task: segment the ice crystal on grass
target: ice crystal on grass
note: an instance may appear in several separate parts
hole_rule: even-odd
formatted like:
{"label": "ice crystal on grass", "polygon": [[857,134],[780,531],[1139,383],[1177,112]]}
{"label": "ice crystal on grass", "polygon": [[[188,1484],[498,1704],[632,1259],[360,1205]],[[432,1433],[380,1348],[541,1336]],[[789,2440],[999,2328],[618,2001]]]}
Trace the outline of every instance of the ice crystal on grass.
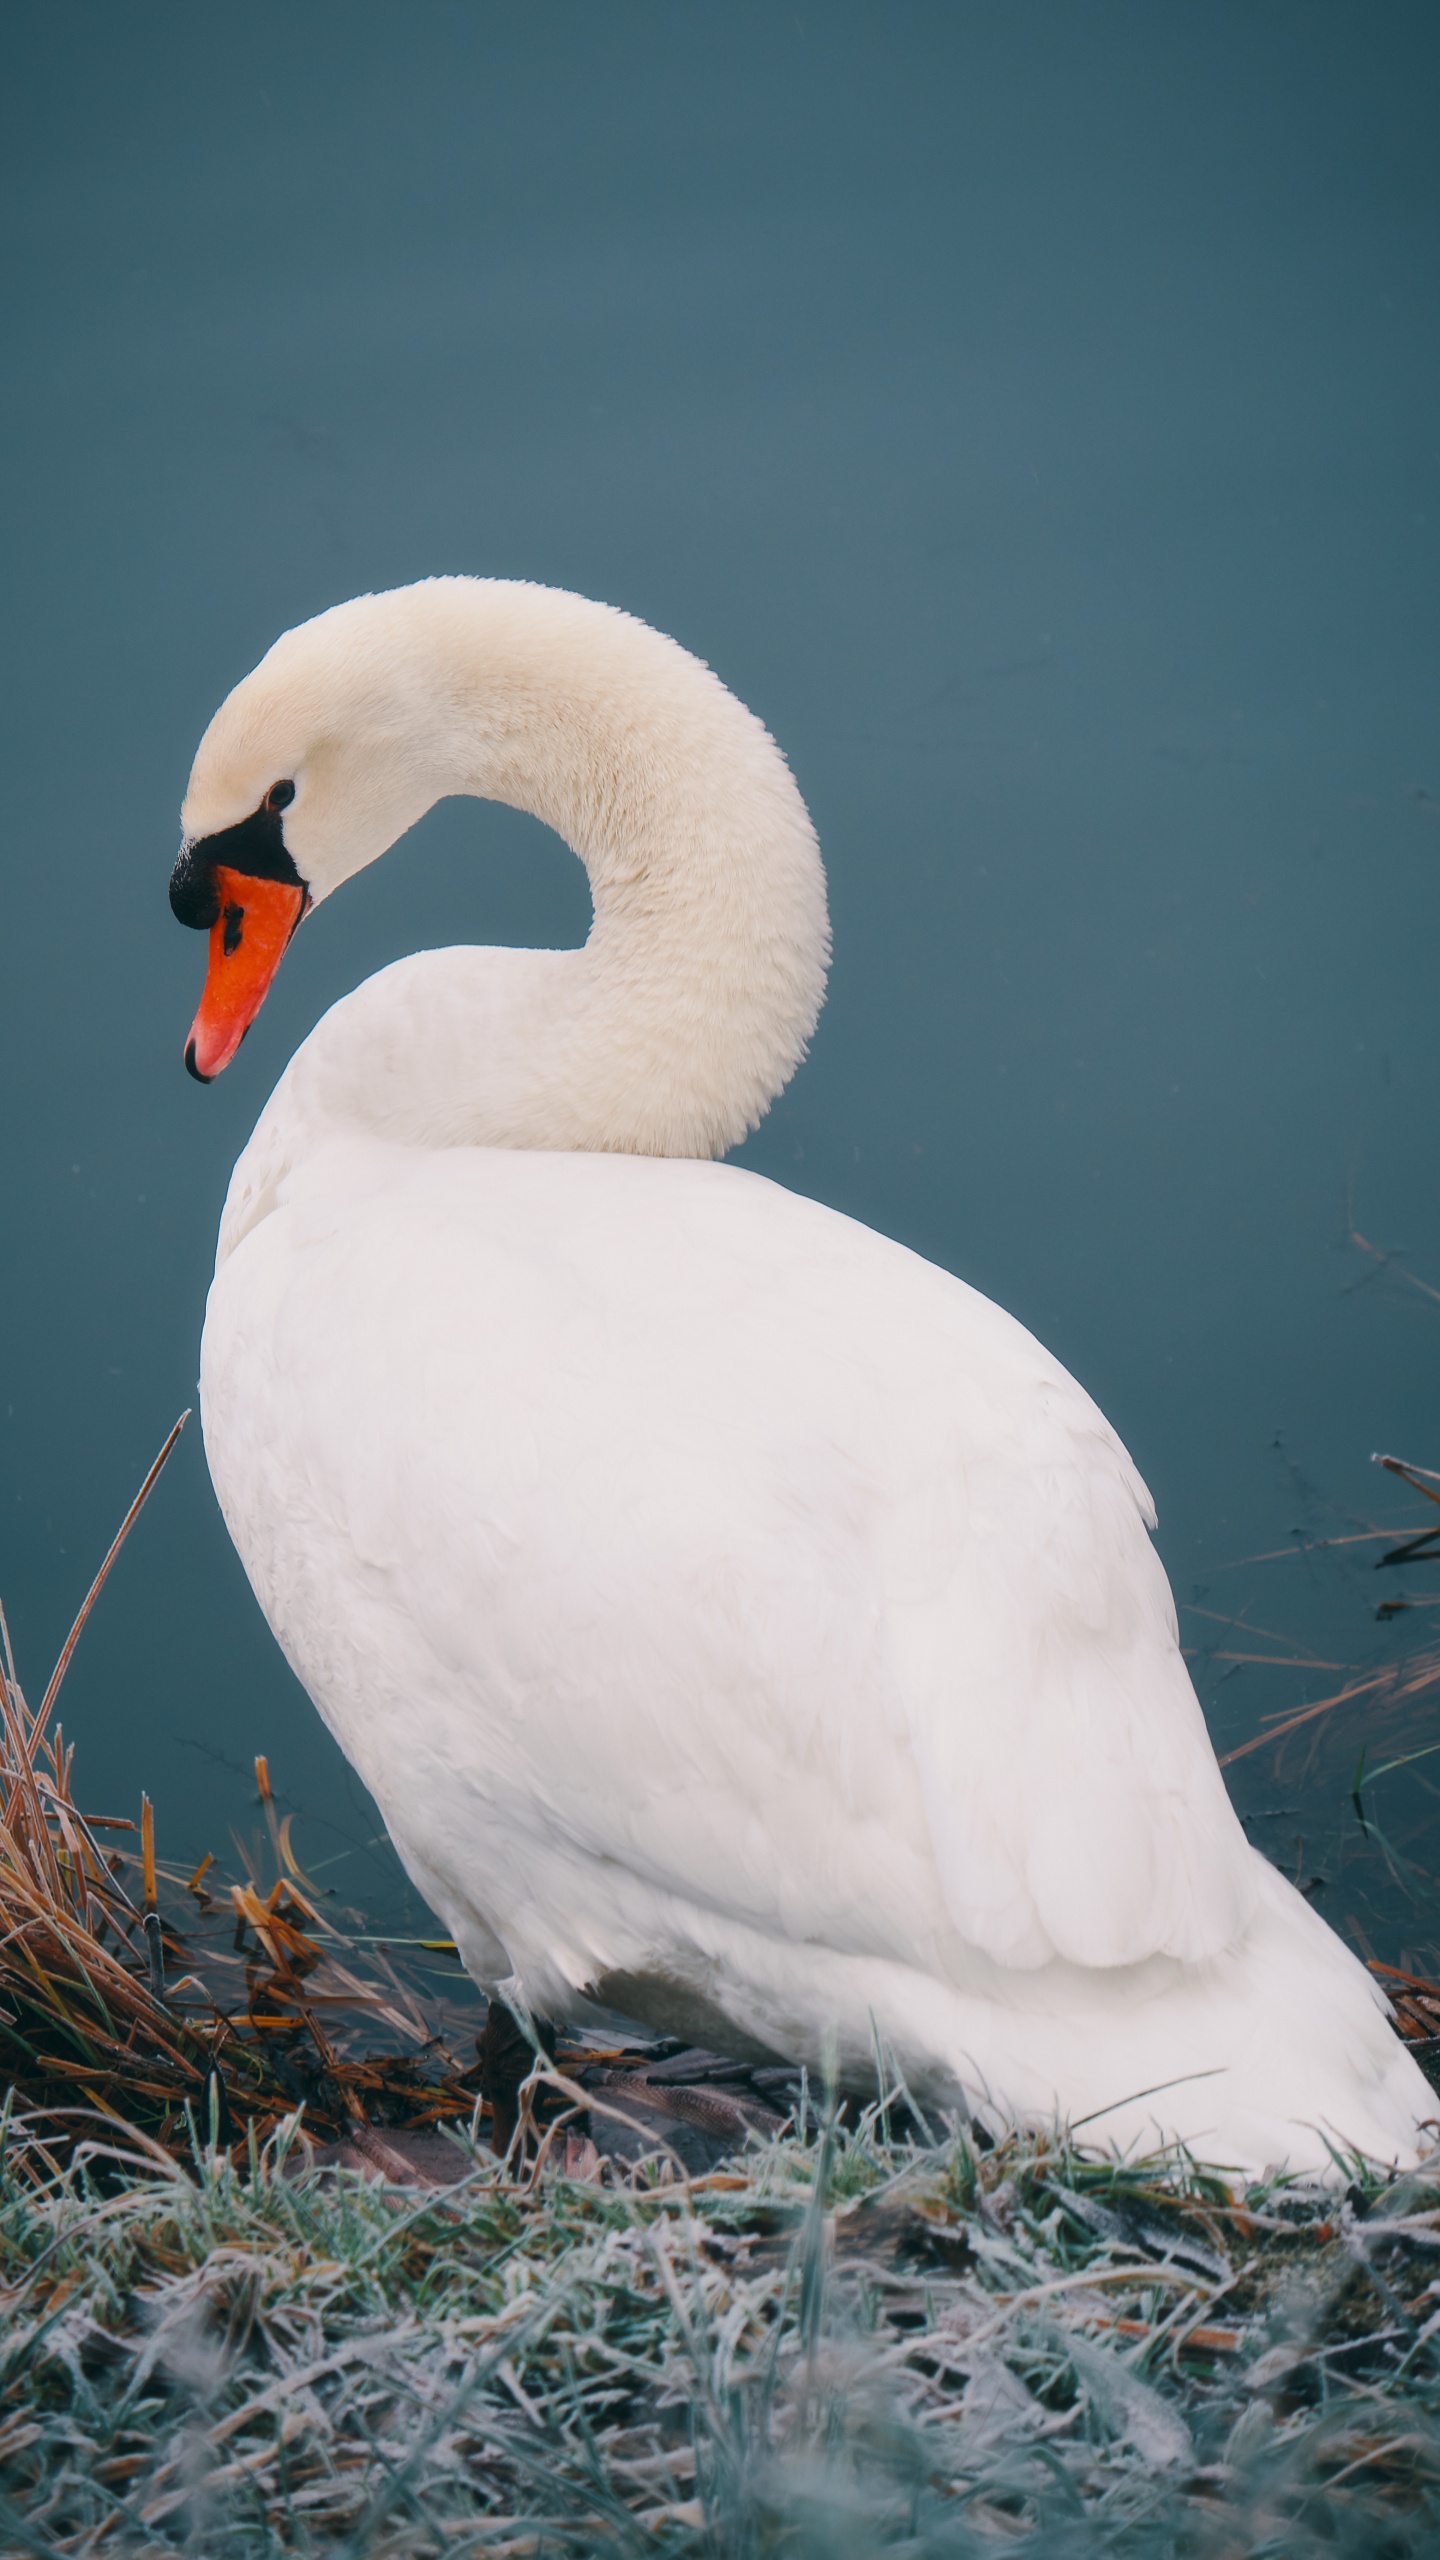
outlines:
{"label": "ice crystal on grass", "polygon": [[1440,2181],[1358,2182],[1350,2197],[1278,2184],[1236,2199],[1177,2159],[1127,2165],[1029,2136],[977,2157],[960,2131],[933,2150],[880,2139],[873,2109],[854,2126],[753,2144],[720,2174],[687,2182],[659,2159],[622,2181],[511,2174],[488,2153],[471,2152],[461,2184],[418,2193],[349,2171],[295,2170],[295,2127],[237,2159],[201,2150],[187,2167],[113,2143],[58,2158],[13,2115],[0,2171],[0,2271],[4,2303],[1,2549],[7,2552],[406,2555],[495,2552],[814,2556],[1151,2553],[1422,2554],[1440,2533]]}

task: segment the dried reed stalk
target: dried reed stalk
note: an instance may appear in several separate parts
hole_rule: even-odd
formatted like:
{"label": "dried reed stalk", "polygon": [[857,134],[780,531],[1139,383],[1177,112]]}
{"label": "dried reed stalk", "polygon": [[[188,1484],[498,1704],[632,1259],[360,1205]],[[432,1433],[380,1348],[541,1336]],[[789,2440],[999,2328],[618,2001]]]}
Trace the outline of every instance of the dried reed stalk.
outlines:
{"label": "dried reed stalk", "polygon": [[[252,2126],[262,2140],[303,2099],[309,2126],[322,2139],[364,2115],[363,2089],[390,2121],[472,2113],[474,2094],[449,2053],[423,2071],[416,2061],[435,2037],[380,1950],[357,1972],[350,1943],[324,1923],[291,1851],[288,1820],[277,1822],[267,1767],[257,1764],[262,1801],[281,1876],[268,1890],[257,1874],[229,1895],[264,1956],[202,1946],[207,1858],[189,1880],[197,1922],[182,1933],[174,1907],[185,1886],[157,1863],[153,1807],[143,1796],[139,1860],[106,1849],[101,1835],[137,1833],[129,1819],[83,1814],[73,1791],[73,1750],[52,1714],[79,1637],[122,1545],[179,1437],[183,1415],[152,1465],[77,1615],[37,1711],[27,1705],[0,1617],[0,2091],[8,2082],[25,2104],[83,2131],[88,2110],[134,2125],[179,2153],[206,2133],[213,2105],[234,2138]],[[316,2007],[348,2010],[412,2053],[341,2059],[316,2022]]]}

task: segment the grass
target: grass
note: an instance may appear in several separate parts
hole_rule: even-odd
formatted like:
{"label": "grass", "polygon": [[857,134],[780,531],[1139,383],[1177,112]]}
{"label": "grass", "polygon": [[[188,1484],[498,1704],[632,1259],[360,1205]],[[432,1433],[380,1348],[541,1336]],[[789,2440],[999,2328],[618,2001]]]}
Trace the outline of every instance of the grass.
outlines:
{"label": "grass", "polygon": [[[1220,1757],[1237,1811],[1253,1839],[1380,1976],[1425,2067],[1439,2061],[1440,2003],[1440,1887],[1435,1854],[1440,1789],[1440,1647],[1423,1614],[1440,1606],[1440,1519],[1440,1477],[1427,1467],[1377,1453],[1374,1464],[1418,1501],[1401,1519],[1339,1509],[1291,1470],[1296,1524],[1286,1547],[1236,1561],[1235,1569],[1265,1567],[1267,1588],[1245,1581],[1227,1610],[1216,1591],[1183,1604],[1191,1665],[1212,1726],[1225,1740]],[[1294,1583],[1303,1577],[1308,1598],[1300,1629]],[[1328,1620],[1330,1640],[1317,1647],[1314,1631]]]}
{"label": "grass", "polygon": [[12,2114],[0,2163],[0,2278],[5,2288],[0,2546],[8,2554],[395,2555],[463,2554],[872,2555],[1244,2553],[1422,2555],[1440,2538],[1440,2183],[1355,2181],[1349,2199],[1276,2184],[1235,2200],[1183,2159],[1121,2165],[1058,2140],[1015,2139],[980,2154],[957,2129],[936,2149],[888,2140],[878,2106],[848,2130],[830,2121],[755,2144],[725,2172],[688,2184],[657,2162],[621,2184],[514,2175],[472,2148],[460,2186],[417,2194],[347,2172],[290,2174],[294,2123],[238,2154],[199,2147],[188,2165],[137,2144],[79,2145],[63,2160]]}

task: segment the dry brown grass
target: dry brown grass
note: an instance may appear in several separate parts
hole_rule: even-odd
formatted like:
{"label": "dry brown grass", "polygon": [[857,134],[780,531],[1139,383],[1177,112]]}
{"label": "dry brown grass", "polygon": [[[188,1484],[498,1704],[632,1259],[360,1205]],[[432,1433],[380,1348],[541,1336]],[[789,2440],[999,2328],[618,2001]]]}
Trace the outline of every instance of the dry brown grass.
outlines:
{"label": "dry brown grass", "polygon": [[256,1769],[275,1873],[269,1880],[253,1861],[242,1880],[223,1883],[209,1858],[188,1878],[156,1861],[150,1800],[142,1798],[141,1822],[83,1812],[74,1793],[74,1753],[54,1715],[64,1677],[85,1622],[124,1541],[180,1434],[182,1416],[150,1470],[88,1594],[37,1709],[28,1706],[5,1635],[0,1678],[0,2082],[59,2128],[92,2132],[95,2112],[141,2128],[178,2155],[216,2127],[228,2145],[252,2128],[262,2141],[303,2101],[308,2129],[323,2141],[366,2119],[413,2125],[474,2113],[477,2075],[452,2050],[467,2020],[460,2009],[437,2035],[436,2011],[383,1948],[361,1949],[326,1913],[292,1852],[289,1818],[278,1819],[264,1761]]}

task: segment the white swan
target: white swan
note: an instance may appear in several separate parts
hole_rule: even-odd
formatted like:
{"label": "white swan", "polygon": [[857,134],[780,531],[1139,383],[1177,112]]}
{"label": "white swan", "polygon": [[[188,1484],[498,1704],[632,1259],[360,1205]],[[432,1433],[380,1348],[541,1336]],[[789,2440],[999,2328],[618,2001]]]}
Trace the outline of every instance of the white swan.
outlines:
{"label": "white swan", "polygon": [[204,1330],[205,1445],[224,1514],[270,1627],[381,1808],[403,1861],[480,1981],[541,2013],[574,2014],[586,1994],[679,2031],[866,2072],[876,2024],[917,2089],[1020,2118],[1064,2114],[1125,2145],[1175,2135],[1236,2166],[1329,2166],[1328,2140],[1407,2160],[1434,2100],[1362,1966],[1242,1836],[1184,1667],[1144,1486],[1095,1405],[1008,1314],[892,1241],[716,1158],[754,1124],[804,1054],[828,961],[823,872],[805,808],[770,737],[704,666],[638,622],[568,593],[457,577],[352,601],[283,636],[217,712],[195,758],[171,898],[183,920],[211,927],[210,972],[187,1060],[207,1080],[233,1055],[302,912],[379,855],[441,795],[472,792],[535,812],[586,862],[596,917],[582,951],[443,950],[401,959],[330,1010],[294,1057],[234,1172]]}

